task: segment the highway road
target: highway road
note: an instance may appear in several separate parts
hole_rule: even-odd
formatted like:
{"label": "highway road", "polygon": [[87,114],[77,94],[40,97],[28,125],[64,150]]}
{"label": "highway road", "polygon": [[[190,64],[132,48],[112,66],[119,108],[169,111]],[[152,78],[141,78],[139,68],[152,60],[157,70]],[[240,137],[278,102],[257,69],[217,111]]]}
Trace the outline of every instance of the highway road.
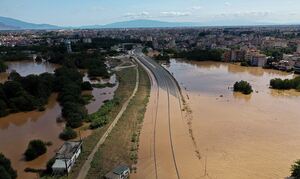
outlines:
{"label": "highway road", "polygon": [[184,116],[184,113],[181,99],[180,88],[175,80],[170,73],[152,59],[146,56],[138,50],[134,50],[132,54],[133,56],[148,72],[152,85],[150,98],[146,113],[140,138],[139,152],[138,156],[137,173],[131,178],[163,178],[177,179],[184,178],[198,178],[202,175],[198,173],[201,167],[201,162],[196,155],[194,146],[190,135],[188,126]]}

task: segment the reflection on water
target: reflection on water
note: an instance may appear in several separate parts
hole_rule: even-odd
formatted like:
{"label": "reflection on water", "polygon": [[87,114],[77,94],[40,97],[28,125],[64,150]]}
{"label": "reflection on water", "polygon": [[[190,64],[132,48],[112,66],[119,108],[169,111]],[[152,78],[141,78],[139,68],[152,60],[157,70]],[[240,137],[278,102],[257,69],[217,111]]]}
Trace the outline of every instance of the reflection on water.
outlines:
{"label": "reflection on water", "polygon": [[[193,118],[192,125],[195,139],[200,149],[201,161],[204,167],[199,169],[200,174],[208,173],[209,178],[223,178],[227,179],[236,178],[250,179],[257,178],[284,178],[290,174],[290,166],[300,155],[300,134],[299,130],[300,124],[300,113],[299,109],[300,103],[300,93],[293,90],[285,91],[274,90],[269,88],[270,79],[277,78],[294,78],[293,74],[273,70],[269,70],[253,67],[243,67],[233,64],[210,62],[196,62],[177,60],[172,60],[167,69],[173,74],[183,89],[183,94],[190,97],[186,101],[191,106]],[[233,83],[240,80],[246,80],[252,85],[254,92],[250,95],[244,95],[240,93],[234,93],[232,90]],[[203,160],[205,157],[207,161]]]}
{"label": "reflection on water", "polygon": [[[105,100],[109,100],[113,99],[114,93],[118,86],[118,84],[116,80],[116,76],[115,74],[111,76],[110,79],[101,79],[100,81],[102,84],[107,83],[116,84],[114,87],[110,88],[109,87],[103,88],[94,88],[93,91],[88,91],[83,93],[87,94],[91,94],[93,95],[95,100],[92,101],[88,104],[86,106],[87,109],[89,114],[91,114],[97,111],[98,111],[99,107],[103,105]],[[86,79],[83,80],[86,81]]]}
{"label": "reflection on water", "polygon": [[18,72],[21,76],[26,76],[30,74],[34,74],[38,75],[46,72],[53,73],[55,69],[59,67],[59,65],[54,64],[47,62],[36,63],[33,61],[17,61],[13,62],[4,62],[7,64],[8,68],[6,72],[4,73],[0,73],[0,82],[2,82],[6,81],[8,76],[10,72],[14,71]]}

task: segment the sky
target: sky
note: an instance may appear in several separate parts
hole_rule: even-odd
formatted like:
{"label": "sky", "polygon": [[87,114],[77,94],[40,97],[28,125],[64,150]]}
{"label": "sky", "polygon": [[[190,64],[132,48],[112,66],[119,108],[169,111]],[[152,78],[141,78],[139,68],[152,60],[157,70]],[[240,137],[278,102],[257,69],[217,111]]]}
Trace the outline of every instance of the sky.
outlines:
{"label": "sky", "polygon": [[0,0],[0,16],[15,18],[21,20],[34,23],[45,23],[63,26],[76,26],[85,25],[106,24],[114,22],[124,21],[136,19],[148,19],[175,22],[196,22],[221,21],[229,21],[233,20],[240,21],[251,21],[269,23],[277,23],[281,24],[300,23],[300,0]]}

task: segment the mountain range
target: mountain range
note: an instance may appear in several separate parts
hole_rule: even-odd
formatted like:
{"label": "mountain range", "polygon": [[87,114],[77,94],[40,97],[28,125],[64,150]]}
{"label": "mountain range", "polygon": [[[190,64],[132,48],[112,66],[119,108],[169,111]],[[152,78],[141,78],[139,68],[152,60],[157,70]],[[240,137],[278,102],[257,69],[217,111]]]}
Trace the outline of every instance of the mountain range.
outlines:
{"label": "mountain range", "polygon": [[90,29],[113,28],[155,28],[162,27],[160,28],[175,27],[186,27],[221,26],[242,26],[265,25],[277,25],[279,24],[250,21],[240,20],[236,19],[236,20],[211,21],[199,23],[193,22],[168,22],[153,20],[135,20],[119,22],[103,25],[91,25],[87,26],[67,27],[58,26],[47,24],[40,24],[30,23],[15,19],[6,17],[0,17],[0,30],[24,30],[31,29],[35,30],[58,29]]}

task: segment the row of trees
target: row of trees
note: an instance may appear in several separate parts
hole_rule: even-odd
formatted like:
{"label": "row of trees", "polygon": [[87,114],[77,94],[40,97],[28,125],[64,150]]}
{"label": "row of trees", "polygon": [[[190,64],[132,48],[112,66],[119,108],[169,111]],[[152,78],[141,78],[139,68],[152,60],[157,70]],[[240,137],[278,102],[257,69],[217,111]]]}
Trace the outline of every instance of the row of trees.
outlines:
{"label": "row of trees", "polygon": [[73,68],[64,67],[57,69],[55,72],[55,77],[56,89],[59,93],[59,95],[58,99],[62,107],[62,115],[66,120],[68,128],[69,127],[75,128],[81,126],[83,121],[87,116],[87,111],[84,105],[85,103],[81,95],[82,87],[81,89],[82,83],[82,76],[78,71],[76,68]]}
{"label": "row of trees", "polygon": [[300,91],[300,78],[299,76],[292,79],[285,79],[283,80],[279,78],[272,79],[270,82],[270,84],[271,88],[276,89],[286,90],[293,89],[297,89],[295,90]]}

